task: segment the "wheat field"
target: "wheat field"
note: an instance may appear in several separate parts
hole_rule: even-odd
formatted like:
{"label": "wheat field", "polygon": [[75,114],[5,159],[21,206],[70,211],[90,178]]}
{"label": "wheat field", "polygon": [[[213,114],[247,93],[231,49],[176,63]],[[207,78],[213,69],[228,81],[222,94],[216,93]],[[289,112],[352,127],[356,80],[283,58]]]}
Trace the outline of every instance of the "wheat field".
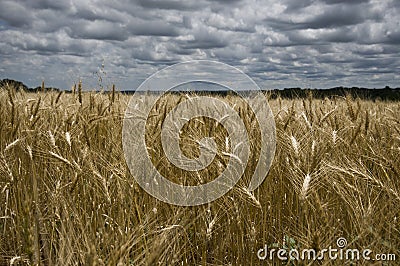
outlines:
{"label": "wheat field", "polygon": [[[278,98],[268,101],[275,117],[277,142],[275,157],[266,179],[254,193],[246,190],[247,174],[253,170],[258,145],[256,129],[251,136],[252,156],[243,179],[226,195],[209,204],[193,207],[179,207],[164,203],[147,194],[135,181],[126,164],[122,147],[121,134],[125,110],[130,96],[115,92],[110,93],[80,92],[75,93],[57,92],[28,93],[4,86],[0,91],[0,265],[226,265],[371,265],[370,262],[319,261],[315,263],[277,260],[261,261],[256,252],[265,245],[286,248],[313,248],[317,250],[336,245],[338,237],[345,237],[350,247],[400,255],[400,106],[399,102],[371,101],[339,97],[321,100],[312,98],[291,100]],[[207,181],[218,175],[228,159],[221,155],[205,172],[186,174],[171,166],[159,148],[159,124],[172,107],[190,95],[166,95],[158,102],[147,128],[147,143],[153,143],[152,157],[159,171],[180,178],[185,177],[183,183],[194,184]],[[212,123],[205,118],[201,123],[189,123],[181,143],[182,150],[192,157],[199,154],[195,140],[208,134],[216,134],[217,145],[226,139],[226,131],[219,125],[210,130]],[[236,96],[215,96],[235,105],[247,128],[254,126],[254,117]],[[394,261],[375,265],[397,265]],[[221,152],[224,148],[224,144],[218,146]]]}

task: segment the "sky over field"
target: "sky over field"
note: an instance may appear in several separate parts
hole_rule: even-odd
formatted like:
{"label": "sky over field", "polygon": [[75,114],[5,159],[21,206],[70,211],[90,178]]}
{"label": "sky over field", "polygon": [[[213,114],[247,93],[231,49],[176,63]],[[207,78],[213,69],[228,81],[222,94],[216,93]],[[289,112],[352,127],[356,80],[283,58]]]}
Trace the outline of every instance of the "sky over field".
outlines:
{"label": "sky over field", "polygon": [[326,88],[335,86],[400,87],[400,0],[285,0],[281,1],[263,0],[204,0],[186,1],[164,0],[41,0],[31,1],[0,0],[0,77],[20,80],[32,87],[38,86],[45,79],[46,85],[68,89],[81,78],[85,88],[97,88],[99,70],[103,63],[105,73],[101,73],[103,87],[114,82],[119,89],[134,89],[145,79],[158,70],[175,63],[197,59],[214,60],[235,66],[253,78],[261,88],[306,87]]}

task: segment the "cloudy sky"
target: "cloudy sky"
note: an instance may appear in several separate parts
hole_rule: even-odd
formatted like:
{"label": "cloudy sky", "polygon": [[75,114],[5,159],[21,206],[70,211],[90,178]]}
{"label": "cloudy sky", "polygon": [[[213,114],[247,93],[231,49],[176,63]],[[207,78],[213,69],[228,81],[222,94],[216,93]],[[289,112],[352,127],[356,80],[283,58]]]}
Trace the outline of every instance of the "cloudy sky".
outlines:
{"label": "cloudy sky", "polygon": [[104,63],[103,85],[114,83],[121,89],[134,89],[150,75],[166,66],[187,60],[201,59],[214,60],[238,67],[256,81],[261,88],[305,87],[360,86],[371,87],[400,86],[400,0],[394,0],[230,0],[197,0],[193,1],[153,0],[0,0],[0,78],[10,78],[23,81],[29,86],[38,86],[44,78],[46,85],[69,89],[73,83],[82,78],[85,88],[96,87],[98,78],[96,74]]}

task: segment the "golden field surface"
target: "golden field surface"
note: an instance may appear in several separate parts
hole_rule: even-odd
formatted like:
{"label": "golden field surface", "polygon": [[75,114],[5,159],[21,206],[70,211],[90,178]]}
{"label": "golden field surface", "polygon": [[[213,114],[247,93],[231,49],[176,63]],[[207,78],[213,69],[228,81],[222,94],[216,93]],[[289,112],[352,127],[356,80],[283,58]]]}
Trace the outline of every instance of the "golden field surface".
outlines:
{"label": "golden field surface", "polygon": [[[249,173],[254,169],[259,143],[254,129],[250,135],[252,154],[243,179],[228,193],[212,203],[193,207],[180,207],[161,202],[146,193],[131,175],[125,161],[122,145],[122,128],[124,115],[130,96],[121,94],[46,92],[28,93],[2,87],[0,96],[0,265],[271,265],[309,265],[310,261],[261,261],[257,256],[257,251],[265,246],[288,249],[295,248],[301,249],[312,248],[319,251],[330,246],[335,247],[337,238],[345,237],[350,248],[370,249],[375,253],[395,254],[400,262],[400,106],[399,102],[370,101],[339,97],[321,100],[311,98],[290,100],[278,98],[268,101],[275,118],[277,143],[275,156],[269,172],[263,184],[253,192],[246,190]],[[186,174],[184,181],[191,185],[216,178],[229,158],[217,156],[218,161],[201,173],[183,173],[169,165],[159,146],[160,124],[168,111],[177,103],[193,95],[166,95],[157,102],[147,128],[146,143],[155,146],[149,151],[160,172],[178,180]],[[198,156],[197,139],[212,133],[218,145],[228,136],[220,124],[210,130],[211,122],[205,118],[200,122],[188,123],[180,146],[190,157]],[[254,125],[254,117],[243,102],[233,96],[215,96],[234,105],[248,129]],[[351,262],[325,260],[317,261],[314,265],[350,265]],[[371,265],[369,261],[356,261],[351,265]],[[398,265],[394,261],[376,265]]]}

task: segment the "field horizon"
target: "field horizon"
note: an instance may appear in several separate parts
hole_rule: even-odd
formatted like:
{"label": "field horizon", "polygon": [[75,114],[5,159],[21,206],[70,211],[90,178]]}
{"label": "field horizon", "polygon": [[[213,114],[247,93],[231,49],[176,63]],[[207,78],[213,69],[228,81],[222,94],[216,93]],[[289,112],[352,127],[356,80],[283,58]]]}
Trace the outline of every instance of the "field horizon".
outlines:
{"label": "field horizon", "polygon": [[[387,86],[380,88],[369,88],[353,86],[349,87],[341,86],[335,86],[330,88],[305,88],[297,87],[276,89],[272,88],[268,89],[261,89],[262,93],[269,94],[269,99],[275,99],[279,97],[283,99],[294,99],[299,98],[304,99],[308,98],[310,93],[312,93],[314,98],[320,99],[336,97],[345,97],[349,95],[353,98],[358,98],[366,100],[379,100],[400,101],[400,87],[392,87]],[[20,81],[5,78],[7,79],[0,79],[0,89],[9,86],[17,90],[21,90],[34,93],[51,91],[71,93],[78,88],[76,83],[68,89],[62,89],[54,87],[47,87],[44,80],[41,85],[36,87],[29,87]],[[137,92],[135,89],[127,90],[116,88],[114,84],[110,84],[100,89],[92,89],[84,87],[83,92],[110,93],[113,88],[120,93],[127,95],[131,95]],[[178,90],[174,89],[171,93],[187,93],[194,92],[202,94],[215,94],[226,95],[231,92],[228,90],[209,90],[207,89],[195,90],[191,87],[186,89]],[[165,90],[149,90],[148,93],[163,93]],[[241,90],[246,91],[250,92],[250,90]]]}

